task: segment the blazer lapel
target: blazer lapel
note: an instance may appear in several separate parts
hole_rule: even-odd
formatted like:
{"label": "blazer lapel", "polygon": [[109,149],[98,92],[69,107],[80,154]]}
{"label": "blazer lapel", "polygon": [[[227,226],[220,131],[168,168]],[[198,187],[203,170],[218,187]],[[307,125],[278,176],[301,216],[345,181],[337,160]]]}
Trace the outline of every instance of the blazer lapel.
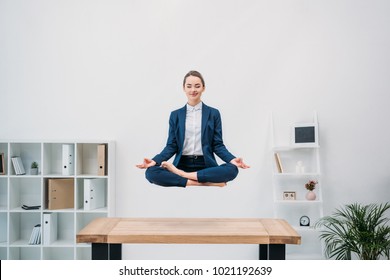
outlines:
{"label": "blazer lapel", "polygon": [[182,147],[184,143],[185,132],[185,128],[186,112],[187,109],[186,105],[181,109],[180,109],[178,113],[179,113],[178,119],[179,119],[178,127],[179,131],[179,138],[180,136],[178,143]]}
{"label": "blazer lapel", "polygon": [[210,108],[206,105],[203,102],[202,107],[202,114],[201,131],[201,137],[203,140],[203,136],[205,135],[206,124],[207,124],[210,113]]}

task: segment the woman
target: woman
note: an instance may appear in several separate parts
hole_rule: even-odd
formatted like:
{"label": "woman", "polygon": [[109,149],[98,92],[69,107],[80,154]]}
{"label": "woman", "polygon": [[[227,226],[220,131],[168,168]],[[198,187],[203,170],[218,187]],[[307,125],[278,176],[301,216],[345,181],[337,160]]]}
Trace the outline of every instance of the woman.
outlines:
{"label": "woman", "polygon": [[[220,114],[218,110],[208,106],[202,102],[201,97],[205,89],[205,84],[202,75],[196,71],[191,71],[184,76],[183,87],[188,100],[185,106],[171,113],[169,123],[169,134],[166,146],[160,153],[151,159],[145,158],[142,164],[135,165],[139,168],[146,169],[146,178],[152,183],[162,186],[176,186],[180,187],[193,186],[217,186],[221,187],[225,186],[227,182],[232,180],[238,175],[238,168],[249,168],[241,158],[237,158],[228,151],[223,142],[222,135],[222,127]],[[226,163],[218,166],[214,156],[214,153]],[[173,163],[168,162],[169,159],[176,154]]]}

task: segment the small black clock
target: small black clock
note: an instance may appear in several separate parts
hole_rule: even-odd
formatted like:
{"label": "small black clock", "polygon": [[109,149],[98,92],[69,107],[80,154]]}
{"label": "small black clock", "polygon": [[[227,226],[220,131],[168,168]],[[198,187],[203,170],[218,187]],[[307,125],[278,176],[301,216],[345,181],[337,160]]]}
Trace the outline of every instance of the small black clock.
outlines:
{"label": "small black clock", "polygon": [[300,222],[300,226],[310,226],[310,218],[307,216],[305,215],[301,217],[299,221]]}

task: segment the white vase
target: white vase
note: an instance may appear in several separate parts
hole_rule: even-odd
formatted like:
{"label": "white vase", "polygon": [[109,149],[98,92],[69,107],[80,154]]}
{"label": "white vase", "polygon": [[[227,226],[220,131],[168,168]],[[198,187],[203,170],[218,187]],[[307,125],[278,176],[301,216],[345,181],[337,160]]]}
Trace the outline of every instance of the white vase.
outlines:
{"label": "white vase", "polygon": [[306,199],[309,200],[316,200],[316,194],[312,191],[308,191],[306,195]]}

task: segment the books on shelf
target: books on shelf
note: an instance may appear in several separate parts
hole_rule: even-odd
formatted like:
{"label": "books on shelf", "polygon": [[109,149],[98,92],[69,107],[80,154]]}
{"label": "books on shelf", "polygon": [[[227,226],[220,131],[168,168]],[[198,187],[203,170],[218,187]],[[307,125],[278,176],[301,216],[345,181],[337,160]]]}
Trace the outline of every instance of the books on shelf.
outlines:
{"label": "books on shelf", "polygon": [[277,169],[279,173],[283,173],[283,168],[280,158],[279,153],[274,153],[275,158],[276,162]]}
{"label": "books on shelf", "polygon": [[36,224],[38,225],[35,225],[32,231],[28,244],[31,245],[36,245],[41,244],[41,224]]}
{"label": "books on shelf", "polygon": [[24,175],[26,174],[21,158],[18,156],[16,156],[11,158],[14,169],[16,175]]}

